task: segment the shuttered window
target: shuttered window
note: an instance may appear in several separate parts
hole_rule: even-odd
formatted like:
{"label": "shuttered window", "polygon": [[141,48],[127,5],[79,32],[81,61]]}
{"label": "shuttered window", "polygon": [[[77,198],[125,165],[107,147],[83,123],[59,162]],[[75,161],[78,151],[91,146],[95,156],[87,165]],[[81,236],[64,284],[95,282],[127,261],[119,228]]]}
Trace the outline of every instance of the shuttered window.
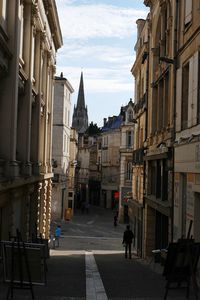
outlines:
{"label": "shuttered window", "polygon": [[187,128],[188,124],[188,105],[189,87],[189,62],[185,65],[184,65],[182,73],[182,101],[181,118],[181,129],[183,130]]}
{"label": "shuttered window", "polygon": [[191,22],[192,18],[192,0],[185,0],[185,25],[187,25]]}
{"label": "shuttered window", "polygon": [[197,103],[197,123],[200,124],[200,55],[199,53],[198,62],[198,88]]}

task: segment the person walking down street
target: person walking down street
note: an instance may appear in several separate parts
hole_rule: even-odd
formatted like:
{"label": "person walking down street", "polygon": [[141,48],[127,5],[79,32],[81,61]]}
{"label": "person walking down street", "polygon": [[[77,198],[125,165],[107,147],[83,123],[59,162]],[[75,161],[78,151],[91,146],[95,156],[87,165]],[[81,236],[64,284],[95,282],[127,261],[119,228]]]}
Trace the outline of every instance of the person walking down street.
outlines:
{"label": "person walking down street", "polygon": [[61,246],[60,245],[61,230],[61,229],[60,225],[57,225],[55,232],[55,247],[57,243],[57,247]]}
{"label": "person walking down street", "polygon": [[117,225],[117,215],[115,215],[114,218],[114,227],[118,226]]}
{"label": "person walking down street", "polygon": [[128,253],[129,255],[129,259],[131,259],[131,247],[134,236],[134,235],[131,229],[130,230],[130,225],[127,225],[126,228],[125,232],[124,230],[122,245],[123,243],[125,247],[125,257],[127,260]]}

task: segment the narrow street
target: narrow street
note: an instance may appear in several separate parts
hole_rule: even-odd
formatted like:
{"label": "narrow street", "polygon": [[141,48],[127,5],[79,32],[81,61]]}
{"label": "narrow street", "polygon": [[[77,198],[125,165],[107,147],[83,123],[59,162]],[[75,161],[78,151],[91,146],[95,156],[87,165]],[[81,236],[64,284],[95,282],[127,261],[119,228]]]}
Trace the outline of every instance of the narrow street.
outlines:
{"label": "narrow street", "polygon": [[[91,208],[89,214],[82,214],[78,211],[71,221],[61,222],[62,233],[62,237],[60,241],[60,247],[55,249],[51,249],[51,255],[47,262],[48,269],[46,286],[34,286],[35,300],[79,300],[83,299],[90,300],[108,300],[154,300],[163,299],[165,290],[165,281],[161,274],[162,270],[160,265],[149,264],[133,255],[132,260],[125,260],[122,245],[122,237],[125,225],[120,223],[115,229],[113,223],[113,212],[100,208]],[[14,292],[14,299],[19,300],[31,299],[31,295],[29,290],[19,290]],[[168,300],[178,300],[185,299],[185,291],[174,291],[169,291]],[[0,299],[6,299],[6,295],[7,285],[3,284],[1,276],[0,293]],[[191,294],[190,299],[193,299]]]}

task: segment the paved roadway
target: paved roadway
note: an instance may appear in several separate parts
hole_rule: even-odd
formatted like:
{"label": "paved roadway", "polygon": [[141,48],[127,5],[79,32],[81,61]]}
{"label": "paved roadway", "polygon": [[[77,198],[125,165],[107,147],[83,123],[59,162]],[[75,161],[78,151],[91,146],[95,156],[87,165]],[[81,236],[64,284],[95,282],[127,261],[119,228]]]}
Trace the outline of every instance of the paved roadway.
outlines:
{"label": "paved roadway", "polygon": [[[34,286],[35,300],[137,300],[158,300],[163,299],[165,288],[165,281],[161,274],[162,270],[158,264],[154,265],[147,262],[134,256],[131,260],[125,260],[122,244],[122,235],[126,225],[120,224],[114,229],[113,222],[113,213],[104,209],[91,207],[89,214],[82,214],[78,211],[71,221],[61,223],[62,233],[62,237],[60,241],[60,247],[55,250],[51,249],[51,256],[48,261],[47,286]],[[14,292],[14,299],[19,300],[31,300],[30,291],[24,291],[20,290]],[[186,299],[184,291],[169,291],[169,295],[168,300],[181,300]],[[1,280],[0,285],[0,299],[6,299],[6,293],[7,287]],[[54,223],[51,230],[54,230],[55,225]],[[189,299],[194,299],[193,294]]]}

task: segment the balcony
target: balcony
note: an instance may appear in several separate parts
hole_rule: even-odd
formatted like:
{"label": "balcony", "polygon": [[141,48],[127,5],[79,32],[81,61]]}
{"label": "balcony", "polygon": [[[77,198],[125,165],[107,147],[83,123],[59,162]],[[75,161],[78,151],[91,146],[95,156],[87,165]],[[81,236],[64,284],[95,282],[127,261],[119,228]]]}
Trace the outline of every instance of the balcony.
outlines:
{"label": "balcony", "polygon": [[134,151],[133,152],[133,163],[134,165],[139,164],[143,164],[144,150],[144,148],[140,148]]}

